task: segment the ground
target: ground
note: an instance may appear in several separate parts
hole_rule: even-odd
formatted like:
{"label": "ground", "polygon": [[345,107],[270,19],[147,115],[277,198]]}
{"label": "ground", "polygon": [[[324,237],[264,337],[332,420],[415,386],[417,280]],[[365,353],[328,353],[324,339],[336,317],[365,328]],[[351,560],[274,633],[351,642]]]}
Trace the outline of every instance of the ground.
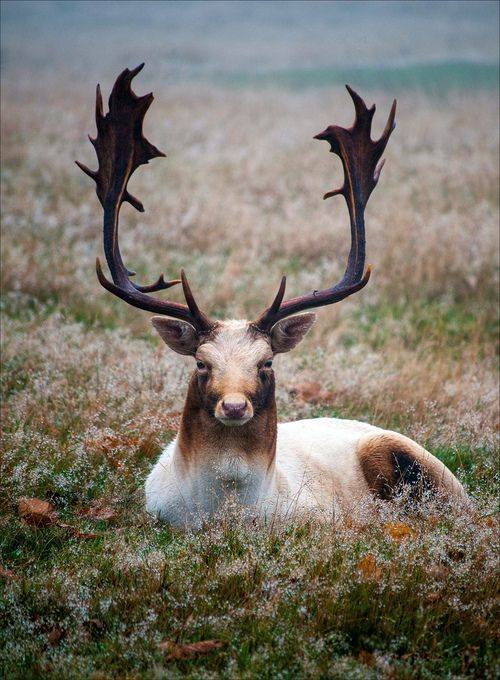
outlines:
{"label": "ground", "polygon": [[[2,437],[0,524],[0,675],[9,678],[281,677],[378,678],[495,677],[498,604],[496,494],[498,406],[497,388],[498,96],[489,83],[454,85],[438,96],[429,88],[398,88],[397,128],[386,151],[387,163],[367,209],[367,252],[374,271],[368,287],[348,300],[320,311],[317,325],[298,350],[275,359],[280,420],[330,415],[364,420],[411,436],[446,463],[466,486],[475,507],[443,513],[430,502],[409,513],[387,504],[320,523],[309,521],[249,527],[234,510],[197,533],[178,533],[156,523],[144,513],[143,482],[161,450],[175,434],[193,360],[171,354],[154,333],[147,314],[128,307],[100,288],[94,273],[95,256],[101,254],[101,212],[90,181],[72,163],[75,158],[94,167],[93,151],[84,134],[93,132],[91,87],[60,75],[38,80],[8,73],[4,80],[2,167],[3,266]],[[348,216],[341,199],[320,200],[341,178],[340,164],[324,144],[311,139],[329,123],[350,124],[353,106],[342,87],[289,87],[286,78],[273,88],[259,82],[186,84],[162,82],[146,124],[146,135],[168,155],[137,171],[130,188],[146,205],[144,215],[124,206],[120,239],[126,262],[149,282],[162,271],[174,278],[184,266],[200,303],[215,317],[251,317],[269,303],[282,273],[287,272],[290,295],[316,288],[340,277],[348,248]],[[394,91],[367,78],[362,94],[377,104],[375,134],[382,130]],[[52,504],[37,524],[19,499],[36,498]],[[222,641],[206,654],[175,646],[204,640]]]}

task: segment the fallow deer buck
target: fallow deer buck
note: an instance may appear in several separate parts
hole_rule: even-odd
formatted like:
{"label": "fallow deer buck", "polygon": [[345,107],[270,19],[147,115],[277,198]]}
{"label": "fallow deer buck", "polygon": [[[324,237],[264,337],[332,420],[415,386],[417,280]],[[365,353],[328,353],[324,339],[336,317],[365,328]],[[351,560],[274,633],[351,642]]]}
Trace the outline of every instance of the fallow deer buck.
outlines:
{"label": "fallow deer buck", "polygon": [[[142,203],[127,191],[128,180],[138,166],[164,154],[143,137],[143,121],[154,95],[136,96],[131,89],[131,82],[143,66],[123,71],[115,83],[109,101],[109,112],[104,116],[99,85],[96,98],[97,137],[91,141],[96,150],[99,167],[95,172],[79,163],[80,168],[96,182],[96,192],[104,211],[104,250],[112,281],[107,279],[97,258],[97,276],[103,287],[132,306],[161,315],[152,317],[152,324],[166,344],[177,353],[194,357],[197,365],[190,379],[179,433],[162,454],[145,483],[146,510],[176,526],[195,525],[214,514],[227,494],[260,516],[297,510],[332,509],[367,494],[389,500],[406,487],[411,498],[418,498],[423,489],[434,490],[449,498],[465,497],[463,488],[451,472],[436,458],[407,437],[361,422],[331,418],[320,418],[277,424],[273,363],[274,355],[290,351],[300,342],[315,321],[315,314],[299,312],[335,303],[362,289],[369,282],[370,266],[365,270],[365,238],[364,209],[377,182],[384,162],[380,160],[393,129],[396,109],[395,100],[381,138],[374,142],[370,135],[375,106],[368,109],[359,95],[347,86],[355,108],[355,122],[350,129],[332,125],[314,138],[330,142],[332,152],[340,157],[345,177],[343,187],[327,193],[325,197],[343,195],[350,215],[351,245],[346,271],[338,284],[284,301],[285,276],[271,305],[254,320],[212,320],[198,307],[183,270],[180,280],[165,280],[162,275],[151,285],[138,285],[131,280],[133,273],[124,266],[118,242],[118,216],[124,200],[142,212]],[[187,305],[166,301],[150,294],[181,283]]]}

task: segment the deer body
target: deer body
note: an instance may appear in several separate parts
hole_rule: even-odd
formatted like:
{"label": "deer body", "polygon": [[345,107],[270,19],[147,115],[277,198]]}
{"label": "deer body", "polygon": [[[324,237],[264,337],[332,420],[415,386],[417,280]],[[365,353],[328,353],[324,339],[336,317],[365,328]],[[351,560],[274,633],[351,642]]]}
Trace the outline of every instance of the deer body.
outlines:
{"label": "deer body", "polygon": [[[260,380],[264,383],[256,398],[254,366],[267,357],[272,348],[260,338],[256,338],[248,322],[221,322],[219,330],[199,353],[211,367],[212,376],[198,371],[191,378],[178,436],[164,451],[146,481],[146,508],[153,515],[178,527],[196,526],[216,513],[227,501],[235,501],[247,510],[250,516],[264,518],[291,517],[302,511],[314,511],[328,515],[368,494],[389,498],[405,484],[420,487],[430,485],[456,497],[463,496],[463,489],[451,472],[431,454],[406,437],[362,422],[332,418],[320,418],[277,424],[273,377],[269,368]],[[207,409],[207,403],[218,405],[227,393],[225,385],[248,402],[254,415],[240,426],[226,426],[223,411],[217,419]],[[163,320],[155,319],[160,329]]]}
{"label": "deer body", "polygon": [[[143,137],[143,119],[153,99],[152,93],[138,98],[131,90],[131,79],[141,70],[142,65],[131,71],[125,68],[116,81],[109,99],[109,111],[105,116],[99,85],[96,98],[97,137],[92,140],[100,164],[96,172],[79,163],[79,167],[96,182],[96,191],[104,211],[104,250],[112,281],[104,275],[98,258],[96,265],[98,279],[102,286],[128,304],[159,315],[152,318],[153,325],[170,349],[195,358],[197,366],[190,381],[179,434],[162,455],[146,482],[146,507],[151,513],[178,526],[193,524],[213,515],[229,496],[257,516],[281,515],[287,517],[302,509],[328,511],[369,493],[388,501],[404,487],[410,487],[410,497],[419,498],[424,490],[440,491],[450,498],[463,497],[463,489],[449,470],[432,455],[404,436],[360,422],[325,418],[277,425],[273,363],[275,356],[295,348],[314,323],[315,315],[303,311],[336,303],[364,288],[370,277],[370,267],[365,268],[365,206],[377,183],[384,162],[381,158],[393,129],[396,109],[395,100],[382,136],[374,142],[370,135],[375,106],[368,109],[359,95],[347,86],[357,112],[352,127],[330,126],[314,138],[330,142],[331,151],[340,157],[344,172],[344,185],[325,194],[324,199],[342,194],[348,207],[351,231],[351,246],[344,275],[336,285],[285,300],[285,276],[271,305],[253,321],[214,321],[199,309],[183,271],[180,279],[165,281],[163,274],[152,284],[143,286],[131,281],[134,274],[124,266],[118,240],[119,211],[124,200],[141,212],[143,204],[126,190],[130,176],[139,166],[164,154]],[[150,294],[182,283],[186,304],[172,302]]]}
{"label": "deer body", "polygon": [[254,460],[254,451],[248,452],[221,441],[219,446],[198,453],[202,459],[197,467],[186,466],[177,438],[166,448],[147,479],[146,486],[146,508],[151,514],[176,526],[196,525],[215,513],[228,500],[234,499],[254,516],[272,519],[276,516],[290,516],[303,510],[331,511],[334,507],[355,496],[360,497],[368,492],[356,454],[358,444],[363,435],[378,432],[377,428],[359,422],[325,418],[319,418],[281,424],[277,426],[276,449],[268,465]]}
{"label": "deer body", "polygon": [[[177,438],[164,450],[147,479],[145,488],[146,508],[150,514],[179,528],[196,527],[217,513],[227,501],[234,501],[249,511],[249,516],[269,520],[297,517],[301,512],[314,512],[318,518],[327,517],[360,502],[367,495],[385,498],[378,483],[387,487],[387,496],[392,489],[383,473],[384,468],[391,470],[390,477],[402,476],[402,483],[412,483],[411,476],[405,478],[397,461],[397,454],[403,452],[413,461],[409,467],[420,476],[418,487],[426,476],[449,498],[466,500],[466,494],[461,484],[438,459],[411,440],[398,433],[382,429],[363,422],[330,418],[318,418],[278,424],[275,456],[269,466],[254,463],[252,455],[240,448],[224,447],[224,442],[203,454],[203,461],[195,469],[185,465]],[[371,475],[365,463],[375,450],[379,453],[380,471]]]}

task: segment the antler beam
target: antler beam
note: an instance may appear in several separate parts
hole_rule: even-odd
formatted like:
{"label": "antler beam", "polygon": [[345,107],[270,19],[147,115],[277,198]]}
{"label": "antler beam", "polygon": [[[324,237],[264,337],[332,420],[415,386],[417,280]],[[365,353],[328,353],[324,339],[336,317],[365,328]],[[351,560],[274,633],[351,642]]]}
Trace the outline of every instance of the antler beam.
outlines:
{"label": "antler beam", "polygon": [[396,100],[394,100],[383,134],[376,142],[371,139],[371,126],[375,108],[374,104],[369,110],[362,98],[350,87],[346,86],[354,104],[356,116],[353,126],[347,129],[334,125],[330,126],[313,138],[328,141],[331,146],[331,151],[340,157],[344,173],[344,182],[342,187],[325,193],[324,199],[339,195],[344,197],[349,211],[351,230],[351,245],[346,270],[340,282],[329,288],[318,290],[283,302],[287,278],[282,278],[278,292],[271,306],[262,313],[253,325],[266,334],[279,320],[306,309],[328,305],[339,301],[358,291],[368,283],[371,270],[369,265],[365,271],[365,230],[364,211],[369,198],[378,181],[384,162],[380,160],[391,134],[395,127]]}
{"label": "antler beam", "polygon": [[[207,332],[215,325],[199,308],[194,299],[186,277],[182,271],[180,279],[165,281],[163,274],[153,284],[141,286],[132,282],[129,277],[135,274],[124,266],[119,246],[118,235],[119,214],[122,203],[126,201],[139,211],[144,212],[143,204],[127,191],[127,184],[132,174],[140,165],[148,163],[150,159],[166,156],[143,136],[143,123],[145,115],[153,100],[152,93],[139,97],[131,90],[131,80],[144,68],[142,64],[132,70],[126,69],[117,77],[109,99],[109,112],[104,116],[102,98],[99,84],[96,93],[96,117],[97,135],[95,139],[88,137],[96,150],[98,161],[98,171],[93,171],[77,161],[77,165],[96,182],[96,192],[104,211],[104,223],[103,227],[105,256],[112,278],[110,282],[103,273],[99,258],[96,262],[97,277],[102,286],[131,305],[148,311],[181,319],[191,323],[198,332]],[[149,293],[169,288],[181,282],[187,305],[166,301],[149,295]]]}

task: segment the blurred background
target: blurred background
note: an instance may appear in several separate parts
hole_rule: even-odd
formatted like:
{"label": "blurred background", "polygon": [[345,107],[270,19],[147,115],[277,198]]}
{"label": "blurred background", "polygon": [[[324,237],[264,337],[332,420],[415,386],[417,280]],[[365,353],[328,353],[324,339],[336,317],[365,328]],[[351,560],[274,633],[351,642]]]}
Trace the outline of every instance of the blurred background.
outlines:
{"label": "blurred background", "polygon": [[91,82],[111,76],[126,65],[147,60],[152,69],[146,77],[154,79],[155,84],[203,81],[219,85],[283,85],[293,87],[327,86],[356,79],[358,84],[389,87],[494,86],[497,78],[498,36],[498,2],[379,1],[357,2],[147,2],[47,2],[37,1],[2,2],[2,63],[6,73],[26,69],[40,76],[54,70]]}

